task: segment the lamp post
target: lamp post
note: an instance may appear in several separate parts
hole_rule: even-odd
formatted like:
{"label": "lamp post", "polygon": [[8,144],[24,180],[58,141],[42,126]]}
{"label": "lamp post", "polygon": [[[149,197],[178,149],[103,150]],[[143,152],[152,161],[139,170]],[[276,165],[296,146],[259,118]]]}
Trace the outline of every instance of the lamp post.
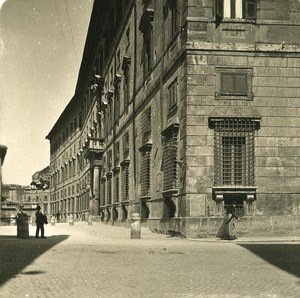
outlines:
{"label": "lamp post", "polygon": [[2,205],[1,207],[2,203],[2,167],[7,150],[7,147],[3,145],[0,145],[0,219],[2,215],[1,212],[2,214]]}

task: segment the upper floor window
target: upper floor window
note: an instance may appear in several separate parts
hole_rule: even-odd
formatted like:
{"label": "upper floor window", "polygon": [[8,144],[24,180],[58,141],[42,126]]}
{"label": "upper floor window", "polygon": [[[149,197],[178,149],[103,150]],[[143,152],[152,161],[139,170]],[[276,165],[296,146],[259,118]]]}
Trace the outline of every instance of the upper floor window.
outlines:
{"label": "upper floor window", "polygon": [[142,144],[145,144],[151,142],[151,106],[150,106],[143,112],[141,122],[141,128],[142,140]]}
{"label": "upper floor window", "polygon": [[149,8],[148,8],[144,10],[144,11],[140,21],[139,29],[143,34],[143,56],[144,76],[146,77],[152,69],[153,63],[153,32],[153,28],[152,23],[154,19],[154,10]]}
{"label": "upper floor window", "polygon": [[168,108],[169,112],[174,109],[177,105],[177,79],[176,79],[169,85],[168,90]]}
{"label": "upper floor window", "polygon": [[129,56],[125,56],[123,59],[122,68],[124,77],[123,84],[124,105],[124,109],[127,110],[130,98],[130,63],[131,59]]}
{"label": "upper floor window", "polygon": [[219,20],[224,18],[243,19],[255,19],[256,17],[256,0],[216,0],[216,16]]}
{"label": "upper floor window", "polygon": [[215,95],[216,99],[241,99],[252,100],[252,69],[240,68],[216,68],[216,91]]}

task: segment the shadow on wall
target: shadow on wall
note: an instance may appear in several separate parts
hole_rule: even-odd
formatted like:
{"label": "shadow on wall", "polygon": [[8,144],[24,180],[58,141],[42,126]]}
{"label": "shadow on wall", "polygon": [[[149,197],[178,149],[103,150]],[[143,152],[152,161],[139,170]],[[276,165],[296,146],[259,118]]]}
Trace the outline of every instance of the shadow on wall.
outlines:
{"label": "shadow on wall", "polygon": [[70,236],[66,235],[60,235],[58,236],[53,236],[46,239],[45,240],[32,238],[28,239],[19,239],[14,236],[0,236],[0,247],[1,245],[0,254],[0,286],[7,281],[12,278],[18,277],[16,275],[22,274],[33,275],[46,273],[43,271],[33,271],[21,272],[25,267],[29,265],[38,257],[56,245],[65,240]]}
{"label": "shadow on wall", "polygon": [[289,273],[294,275],[299,278],[300,276],[300,244],[277,244],[239,244],[243,247],[255,254],[269,263]]}

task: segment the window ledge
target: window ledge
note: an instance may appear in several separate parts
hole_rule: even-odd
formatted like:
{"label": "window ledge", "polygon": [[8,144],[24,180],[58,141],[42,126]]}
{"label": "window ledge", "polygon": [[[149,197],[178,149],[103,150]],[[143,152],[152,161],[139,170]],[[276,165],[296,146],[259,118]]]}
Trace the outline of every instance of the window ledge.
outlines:
{"label": "window ledge", "polygon": [[212,189],[215,195],[220,194],[256,194],[256,192],[257,186],[241,186],[243,185],[236,186],[232,186],[228,185],[230,186],[214,186]]}

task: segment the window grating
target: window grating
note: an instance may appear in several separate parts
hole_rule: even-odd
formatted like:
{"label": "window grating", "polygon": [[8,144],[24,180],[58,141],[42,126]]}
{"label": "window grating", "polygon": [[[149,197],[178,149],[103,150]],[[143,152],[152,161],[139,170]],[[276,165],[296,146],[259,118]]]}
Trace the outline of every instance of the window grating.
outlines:
{"label": "window grating", "polygon": [[112,202],[112,175],[108,175],[107,178],[107,204],[111,204]]}
{"label": "window grating", "polygon": [[255,123],[249,119],[228,119],[215,123],[214,139],[215,143],[215,150],[214,154],[215,168],[214,178],[215,186],[230,185],[252,186],[255,184],[254,167],[254,141]]}
{"label": "window grating", "polygon": [[119,201],[119,185],[120,187],[119,178],[119,171],[116,171],[114,175],[114,203],[118,203]]}
{"label": "window grating", "polygon": [[145,151],[141,152],[141,195],[144,196],[150,195],[151,187],[151,179],[150,181],[151,173],[151,151]]}
{"label": "window grating", "polygon": [[173,133],[167,136],[166,135],[164,150],[164,190],[168,190],[177,188],[178,186],[177,163],[176,165],[178,146],[178,136],[177,132],[173,132]]}
{"label": "window grating", "polygon": [[121,185],[122,197],[122,201],[128,201],[129,199],[129,161],[128,163],[124,163],[122,166],[121,179]]}

